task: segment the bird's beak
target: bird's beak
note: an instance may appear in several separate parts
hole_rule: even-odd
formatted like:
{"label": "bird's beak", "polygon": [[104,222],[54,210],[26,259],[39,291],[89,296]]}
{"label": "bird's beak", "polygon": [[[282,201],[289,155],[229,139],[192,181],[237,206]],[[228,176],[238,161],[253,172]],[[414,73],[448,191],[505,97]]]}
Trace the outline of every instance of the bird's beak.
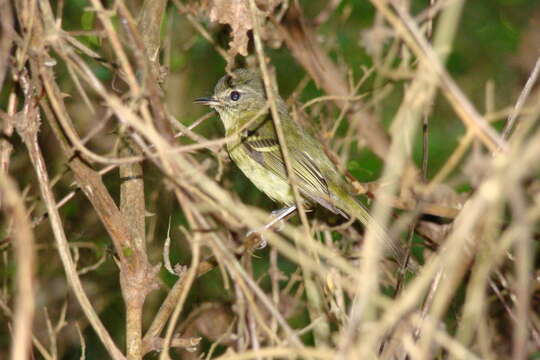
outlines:
{"label": "bird's beak", "polygon": [[198,104],[206,105],[212,107],[221,105],[221,101],[220,101],[216,98],[213,96],[209,96],[211,97],[203,97],[195,99],[194,102]]}

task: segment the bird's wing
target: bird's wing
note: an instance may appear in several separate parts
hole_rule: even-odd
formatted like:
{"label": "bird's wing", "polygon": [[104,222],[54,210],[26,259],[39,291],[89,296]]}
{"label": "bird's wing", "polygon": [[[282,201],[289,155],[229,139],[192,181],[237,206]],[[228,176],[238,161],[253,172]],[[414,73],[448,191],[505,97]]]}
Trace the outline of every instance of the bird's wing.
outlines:
{"label": "bird's wing", "polygon": [[[296,133],[287,138],[292,140],[287,145],[292,166],[298,187],[302,194],[309,199],[318,203],[333,212],[346,216],[343,212],[334,205],[327,181],[324,175],[314,159],[310,154],[310,144],[306,144],[306,141],[296,141],[301,134]],[[246,153],[254,160],[286,181],[288,179],[282,154],[272,122],[271,118],[266,118],[263,123],[249,129],[242,134],[240,146],[243,146]],[[296,129],[284,129],[290,131],[296,131]]]}

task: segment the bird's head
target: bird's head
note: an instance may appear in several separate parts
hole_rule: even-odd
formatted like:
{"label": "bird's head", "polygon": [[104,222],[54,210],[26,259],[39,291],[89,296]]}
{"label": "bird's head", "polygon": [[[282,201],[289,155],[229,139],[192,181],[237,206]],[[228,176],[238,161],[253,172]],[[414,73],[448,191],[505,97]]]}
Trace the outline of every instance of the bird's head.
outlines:
{"label": "bird's head", "polygon": [[208,97],[198,98],[194,102],[209,106],[216,110],[224,124],[225,128],[228,129],[242,121],[247,121],[257,115],[262,109],[266,107],[267,100],[265,94],[264,86],[260,76],[257,72],[244,69],[237,69],[230,74],[223,76],[218,82],[215,87],[213,96]]}

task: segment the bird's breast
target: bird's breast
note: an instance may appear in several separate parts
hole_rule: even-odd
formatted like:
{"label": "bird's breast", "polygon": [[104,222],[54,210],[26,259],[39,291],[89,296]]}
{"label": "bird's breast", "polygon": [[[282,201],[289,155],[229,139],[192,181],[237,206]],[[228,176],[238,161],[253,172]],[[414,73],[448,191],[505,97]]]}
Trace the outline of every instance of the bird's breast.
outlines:
{"label": "bird's breast", "polygon": [[264,166],[264,158],[258,159],[250,153],[248,148],[241,142],[240,138],[231,140],[227,145],[228,152],[231,158],[244,174],[257,188],[275,201],[288,205],[294,204],[294,198],[289,183]]}

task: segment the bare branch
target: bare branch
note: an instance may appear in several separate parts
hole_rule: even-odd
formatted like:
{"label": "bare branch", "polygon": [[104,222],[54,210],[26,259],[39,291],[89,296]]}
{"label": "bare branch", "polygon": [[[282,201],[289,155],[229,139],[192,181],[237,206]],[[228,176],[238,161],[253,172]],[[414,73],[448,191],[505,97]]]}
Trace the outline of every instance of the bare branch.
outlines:
{"label": "bare branch", "polygon": [[16,285],[17,293],[15,301],[15,311],[13,316],[14,326],[14,331],[11,352],[11,360],[21,359],[28,358],[31,352],[31,347],[33,323],[35,308],[36,289],[35,284],[36,280],[35,275],[36,265],[35,242],[32,229],[24,203],[15,183],[5,174],[0,172],[0,197],[2,200],[3,210],[9,217],[13,223],[11,232],[15,249],[17,269],[17,280]]}

